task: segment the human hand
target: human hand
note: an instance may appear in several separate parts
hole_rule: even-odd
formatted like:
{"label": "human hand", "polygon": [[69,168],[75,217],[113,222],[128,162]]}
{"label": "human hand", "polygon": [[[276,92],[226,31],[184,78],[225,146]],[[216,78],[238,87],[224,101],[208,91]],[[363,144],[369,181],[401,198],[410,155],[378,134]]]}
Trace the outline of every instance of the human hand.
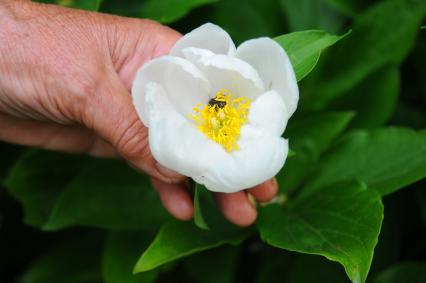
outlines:
{"label": "human hand", "polygon": [[[169,170],[158,164],[151,155],[148,144],[148,132],[134,110],[130,94],[131,84],[137,70],[142,64],[155,57],[167,54],[181,34],[152,21],[119,17],[15,0],[0,1],[0,105],[0,140],[68,152],[82,152],[101,157],[121,157],[134,167],[150,175],[154,186],[167,210],[178,219],[187,220],[193,216],[193,203],[185,185],[185,177]],[[270,180],[252,189],[231,194],[215,193],[215,199],[226,218],[237,225],[244,226],[252,224],[256,218],[256,208],[249,202],[248,191],[259,201],[267,201],[273,198],[278,189],[276,180]]]}

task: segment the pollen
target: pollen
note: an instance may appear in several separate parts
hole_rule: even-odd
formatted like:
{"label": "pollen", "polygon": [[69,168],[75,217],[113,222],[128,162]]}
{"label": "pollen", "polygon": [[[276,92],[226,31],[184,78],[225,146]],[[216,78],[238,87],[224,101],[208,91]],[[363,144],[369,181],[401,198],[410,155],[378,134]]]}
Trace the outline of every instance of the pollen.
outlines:
{"label": "pollen", "polygon": [[221,145],[229,152],[240,149],[237,143],[240,136],[241,127],[247,123],[251,100],[244,97],[239,97],[235,98],[230,91],[222,89],[216,93],[216,97],[212,99],[205,105],[198,104],[193,109],[195,114],[189,116],[189,118],[195,121],[197,129],[207,137],[212,140]]}

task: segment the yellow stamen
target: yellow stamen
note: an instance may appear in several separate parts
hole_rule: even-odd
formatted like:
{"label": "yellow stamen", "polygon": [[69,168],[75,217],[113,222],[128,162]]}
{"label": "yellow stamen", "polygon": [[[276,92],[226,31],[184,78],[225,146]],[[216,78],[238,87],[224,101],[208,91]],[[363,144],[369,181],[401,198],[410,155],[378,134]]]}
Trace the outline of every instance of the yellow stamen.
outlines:
{"label": "yellow stamen", "polygon": [[222,89],[217,92],[216,97],[207,104],[202,107],[198,105],[193,109],[196,114],[188,116],[193,120],[194,120],[199,131],[209,138],[221,145],[229,152],[239,149],[237,142],[240,136],[241,127],[248,121],[248,114],[250,107],[251,100],[244,97],[233,98],[231,92]]}

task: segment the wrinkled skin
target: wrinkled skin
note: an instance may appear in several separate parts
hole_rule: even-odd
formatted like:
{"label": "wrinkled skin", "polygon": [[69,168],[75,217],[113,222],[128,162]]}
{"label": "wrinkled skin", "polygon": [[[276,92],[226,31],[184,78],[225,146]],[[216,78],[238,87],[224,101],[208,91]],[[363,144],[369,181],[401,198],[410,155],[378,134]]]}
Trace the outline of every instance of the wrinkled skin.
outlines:
{"label": "wrinkled skin", "polygon": [[[132,19],[16,0],[0,0],[0,140],[20,144],[75,153],[85,153],[100,157],[122,157],[133,167],[150,175],[154,186],[167,210],[178,219],[185,220],[191,219],[193,214],[192,200],[185,186],[185,177],[158,165],[150,153],[147,136],[148,131],[138,117],[131,102],[130,89],[136,71],[144,62],[167,53],[181,35],[174,30],[149,20]],[[275,180],[270,180],[252,189],[231,194],[218,193],[214,196],[226,218],[237,225],[244,226],[252,224],[256,218],[256,210],[249,200],[248,191],[259,201],[267,201],[273,198],[278,189]]]}

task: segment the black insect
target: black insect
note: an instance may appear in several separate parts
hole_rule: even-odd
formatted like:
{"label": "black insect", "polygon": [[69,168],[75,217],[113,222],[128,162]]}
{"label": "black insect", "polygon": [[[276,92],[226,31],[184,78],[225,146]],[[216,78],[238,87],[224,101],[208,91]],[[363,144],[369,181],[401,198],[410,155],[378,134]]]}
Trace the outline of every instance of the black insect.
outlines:
{"label": "black insect", "polygon": [[219,101],[213,98],[214,99],[210,99],[208,103],[211,107],[212,106],[216,105],[218,109],[219,108],[224,108],[226,105],[226,101]]}

